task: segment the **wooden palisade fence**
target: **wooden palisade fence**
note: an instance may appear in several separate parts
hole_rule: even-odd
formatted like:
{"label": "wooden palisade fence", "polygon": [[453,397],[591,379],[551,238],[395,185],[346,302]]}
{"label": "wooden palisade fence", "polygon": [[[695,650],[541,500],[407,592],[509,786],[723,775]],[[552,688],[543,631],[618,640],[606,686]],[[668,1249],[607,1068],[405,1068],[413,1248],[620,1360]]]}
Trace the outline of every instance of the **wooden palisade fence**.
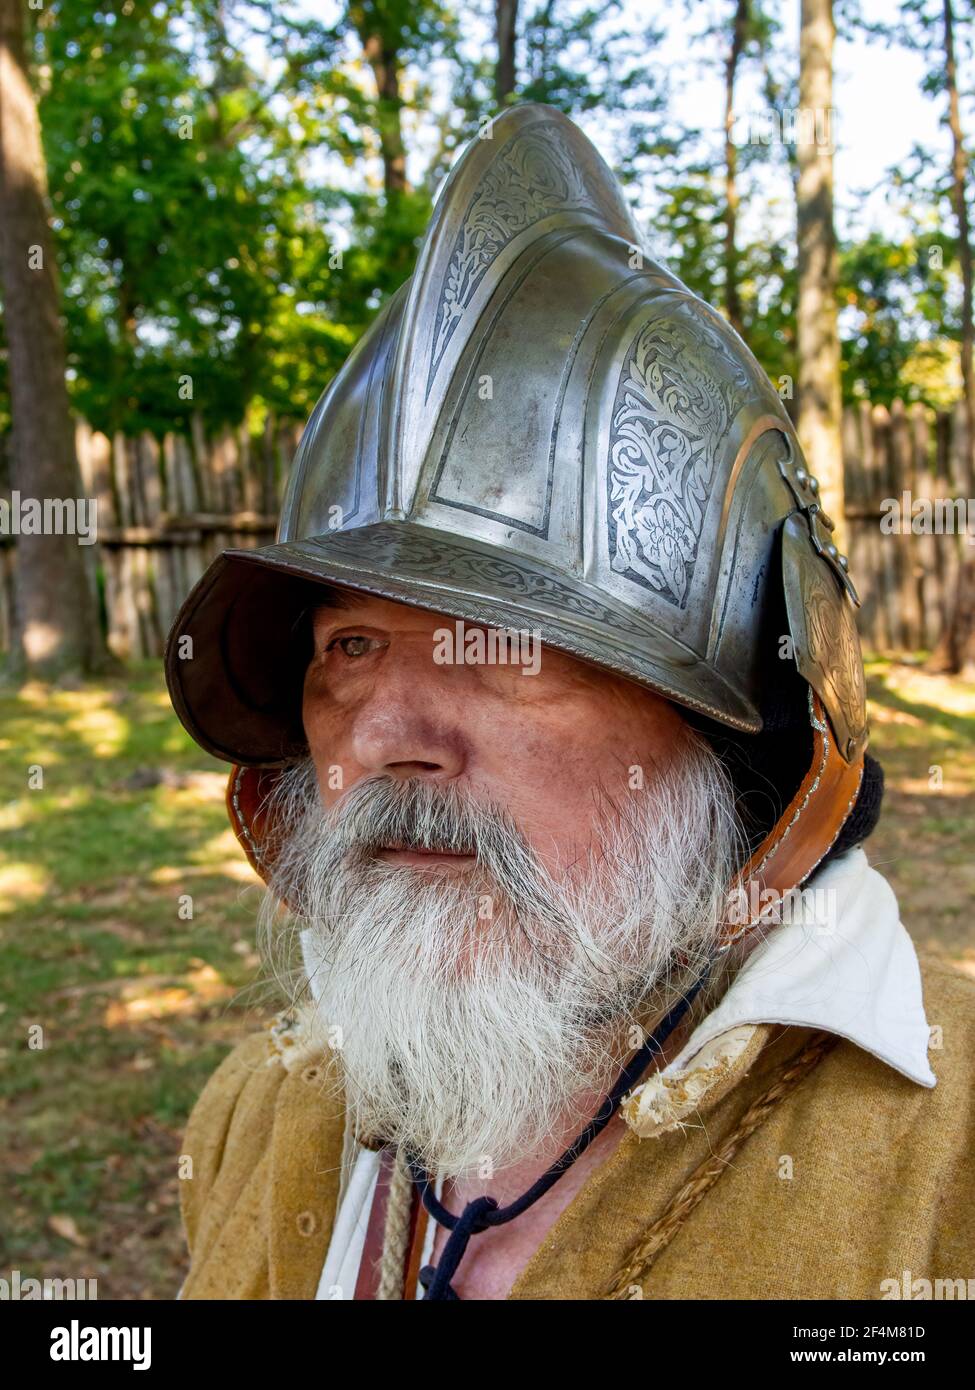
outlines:
{"label": "wooden palisade fence", "polygon": [[[97,500],[97,543],[84,548],[91,585],[102,587],[109,646],[121,658],[161,656],[169,628],[182,600],[212,560],[224,549],[252,547],[272,542],[287,476],[300,433],[300,426],[269,421],[261,438],[253,439],[242,429],[208,441],[196,420],[190,438],[169,434],[160,441],[148,433],[131,440],[118,434],[111,440],[80,422],[75,435],[84,495]],[[3,581],[0,585],[0,650],[9,647],[12,611],[14,546],[3,546]]]}
{"label": "wooden palisade fence", "polygon": [[[301,427],[269,420],[260,439],[240,430],[207,440],[197,420],[191,435],[108,439],[80,423],[77,432],[78,454],[85,495],[98,500],[98,541],[84,549],[93,586],[101,576],[110,648],[121,657],[158,657],[179,604],[213,558],[224,549],[258,546],[272,541],[287,475]],[[863,403],[845,410],[843,426],[847,545],[851,572],[862,599],[858,623],[867,650],[904,652],[933,647],[942,629],[966,540],[963,535],[911,534],[909,515],[904,534],[883,534],[880,524],[885,498],[967,498],[974,493],[964,462],[964,415],[895,402],[891,408]],[[7,649],[10,638],[14,545],[0,537],[0,649]]]}
{"label": "wooden palisade fence", "polygon": [[[923,530],[924,504],[967,499],[975,495],[966,462],[964,413],[960,404],[953,412],[935,412],[921,405],[895,401],[890,409],[865,402],[844,411],[843,430],[845,514],[850,570],[862,600],[857,621],[865,649],[878,652],[907,652],[933,648],[941,635],[955,591],[960,561],[967,544],[966,534],[932,534]],[[901,531],[889,530],[892,511],[887,499],[898,502]],[[917,530],[912,530],[912,513],[902,505],[909,500],[915,504]],[[885,512],[888,519],[883,530],[881,524]]]}

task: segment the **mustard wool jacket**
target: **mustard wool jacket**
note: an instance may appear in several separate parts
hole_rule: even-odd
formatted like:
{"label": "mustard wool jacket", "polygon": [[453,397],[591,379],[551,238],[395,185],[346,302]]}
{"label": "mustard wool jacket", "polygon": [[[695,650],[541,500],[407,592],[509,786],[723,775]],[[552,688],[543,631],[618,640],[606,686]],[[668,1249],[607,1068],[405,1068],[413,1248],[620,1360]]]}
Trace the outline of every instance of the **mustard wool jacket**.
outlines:
{"label": "mustard wool jacket", "polygon": [[[877,1299],[907,1296],[917,1280],[975,1280],[975,982],[939,961],[920,955],[925,1006],[935,1041],[928,1054],[938,1085],[924,1088],[842,1038],[786,1097],[774,1106],[631,1292],[646,1299]],[[180,1296],[186,1299],[315,1299],[336,1210],[345,1120],[335,1084],[335,1056],[279,1032],[272,1047],[266,1033],[249,1036],[232,1051],[209,1081],[190,1115],[183,1148],[194,1174],[181,1182],[181,1207],[192,1262]],[[746,1111],[811,1037],[810,1029],[763,1025],[722,1084],[705,1095],[691,1121],[644,1140],[628,1133],[562,1212],[508,1294],[512,1300],[602,1299],[646,1233],[695,1169],[735,1130]]]}

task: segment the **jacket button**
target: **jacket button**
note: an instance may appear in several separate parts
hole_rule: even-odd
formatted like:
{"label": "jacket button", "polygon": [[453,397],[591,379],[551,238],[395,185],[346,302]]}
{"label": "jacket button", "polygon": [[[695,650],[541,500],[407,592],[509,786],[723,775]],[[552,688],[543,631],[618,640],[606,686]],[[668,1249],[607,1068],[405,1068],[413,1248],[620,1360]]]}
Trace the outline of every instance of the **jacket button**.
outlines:
{"label": "jacket button", "polygon": [[296,1221],[297,1230],[302,1237],[309,1237],[314,1234],[318,1227],[318,1219],[315,1213],[311,1211],[304,1211],[297,1216]]}

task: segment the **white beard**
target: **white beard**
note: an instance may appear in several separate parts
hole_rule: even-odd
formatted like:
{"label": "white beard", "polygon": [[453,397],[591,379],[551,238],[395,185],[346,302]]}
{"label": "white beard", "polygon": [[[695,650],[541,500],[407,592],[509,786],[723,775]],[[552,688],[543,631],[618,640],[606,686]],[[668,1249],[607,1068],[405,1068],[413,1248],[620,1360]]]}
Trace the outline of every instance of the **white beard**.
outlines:
{"label": "white beard", "polygon": [[[645,790],[605,809],[593,834],[600,849],[558,883],[547,873],[505,814],[420,779],[369,778],[353,786],[333,812],[323,813],[310,759],[287,772],[273,800],[280,848],[262,914],[266,941],[280,941],[280,901],[289,903],[288,923],[302,933],[319,1020],[339,1043],[346,1102],[355,1132],[406,1146],[429,1172],[458,1176],[496,1171],[534,1151],[571,1122],[581,1129],[592,1111],[576,1112],[581,1097],[607,1091],[628,1052],[642,1040],[633,1023],[660,1014],[675,1001],[674,980],[689,983],[713,950],[740,848],[732,788],[719,762],[703,741],[689,737],[687,753]],[[402,842],[477,854],[477,866],[460,876],[387,864],[374,853],[384,843]]]}

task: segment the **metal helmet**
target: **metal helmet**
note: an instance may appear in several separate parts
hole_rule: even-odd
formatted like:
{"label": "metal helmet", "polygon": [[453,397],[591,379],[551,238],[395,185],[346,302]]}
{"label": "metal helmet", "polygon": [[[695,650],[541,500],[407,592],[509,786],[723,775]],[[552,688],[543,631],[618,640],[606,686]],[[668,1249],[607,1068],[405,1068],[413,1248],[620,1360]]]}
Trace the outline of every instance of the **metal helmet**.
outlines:
{"label": "metal helmet", "polygon": [[[245,767],[278,766],[306,750],[290,652],[293,619],[314,580],[362,590],[481,624],[540,631],[543,642],[624,675],[735,731],[758,733],[769,642],[791,639],[791,655],[831,726],[833,751],[851,768],[862,761],[866,732],[864,677],[853,607],[858,600],[781,400],[752,354],[723,318],[642,250],[618,183],[591,143],[569,119],[545,105],[510,108],[467,147],[442,189],[412,277],[389,301],[316,405],[294,461],[276,544],[221,554],[186,599],[171,632],[166,668],[175,709],[191,734],[209,752]],[[768,632],[769,615],[783,608],[789,632]]]}

